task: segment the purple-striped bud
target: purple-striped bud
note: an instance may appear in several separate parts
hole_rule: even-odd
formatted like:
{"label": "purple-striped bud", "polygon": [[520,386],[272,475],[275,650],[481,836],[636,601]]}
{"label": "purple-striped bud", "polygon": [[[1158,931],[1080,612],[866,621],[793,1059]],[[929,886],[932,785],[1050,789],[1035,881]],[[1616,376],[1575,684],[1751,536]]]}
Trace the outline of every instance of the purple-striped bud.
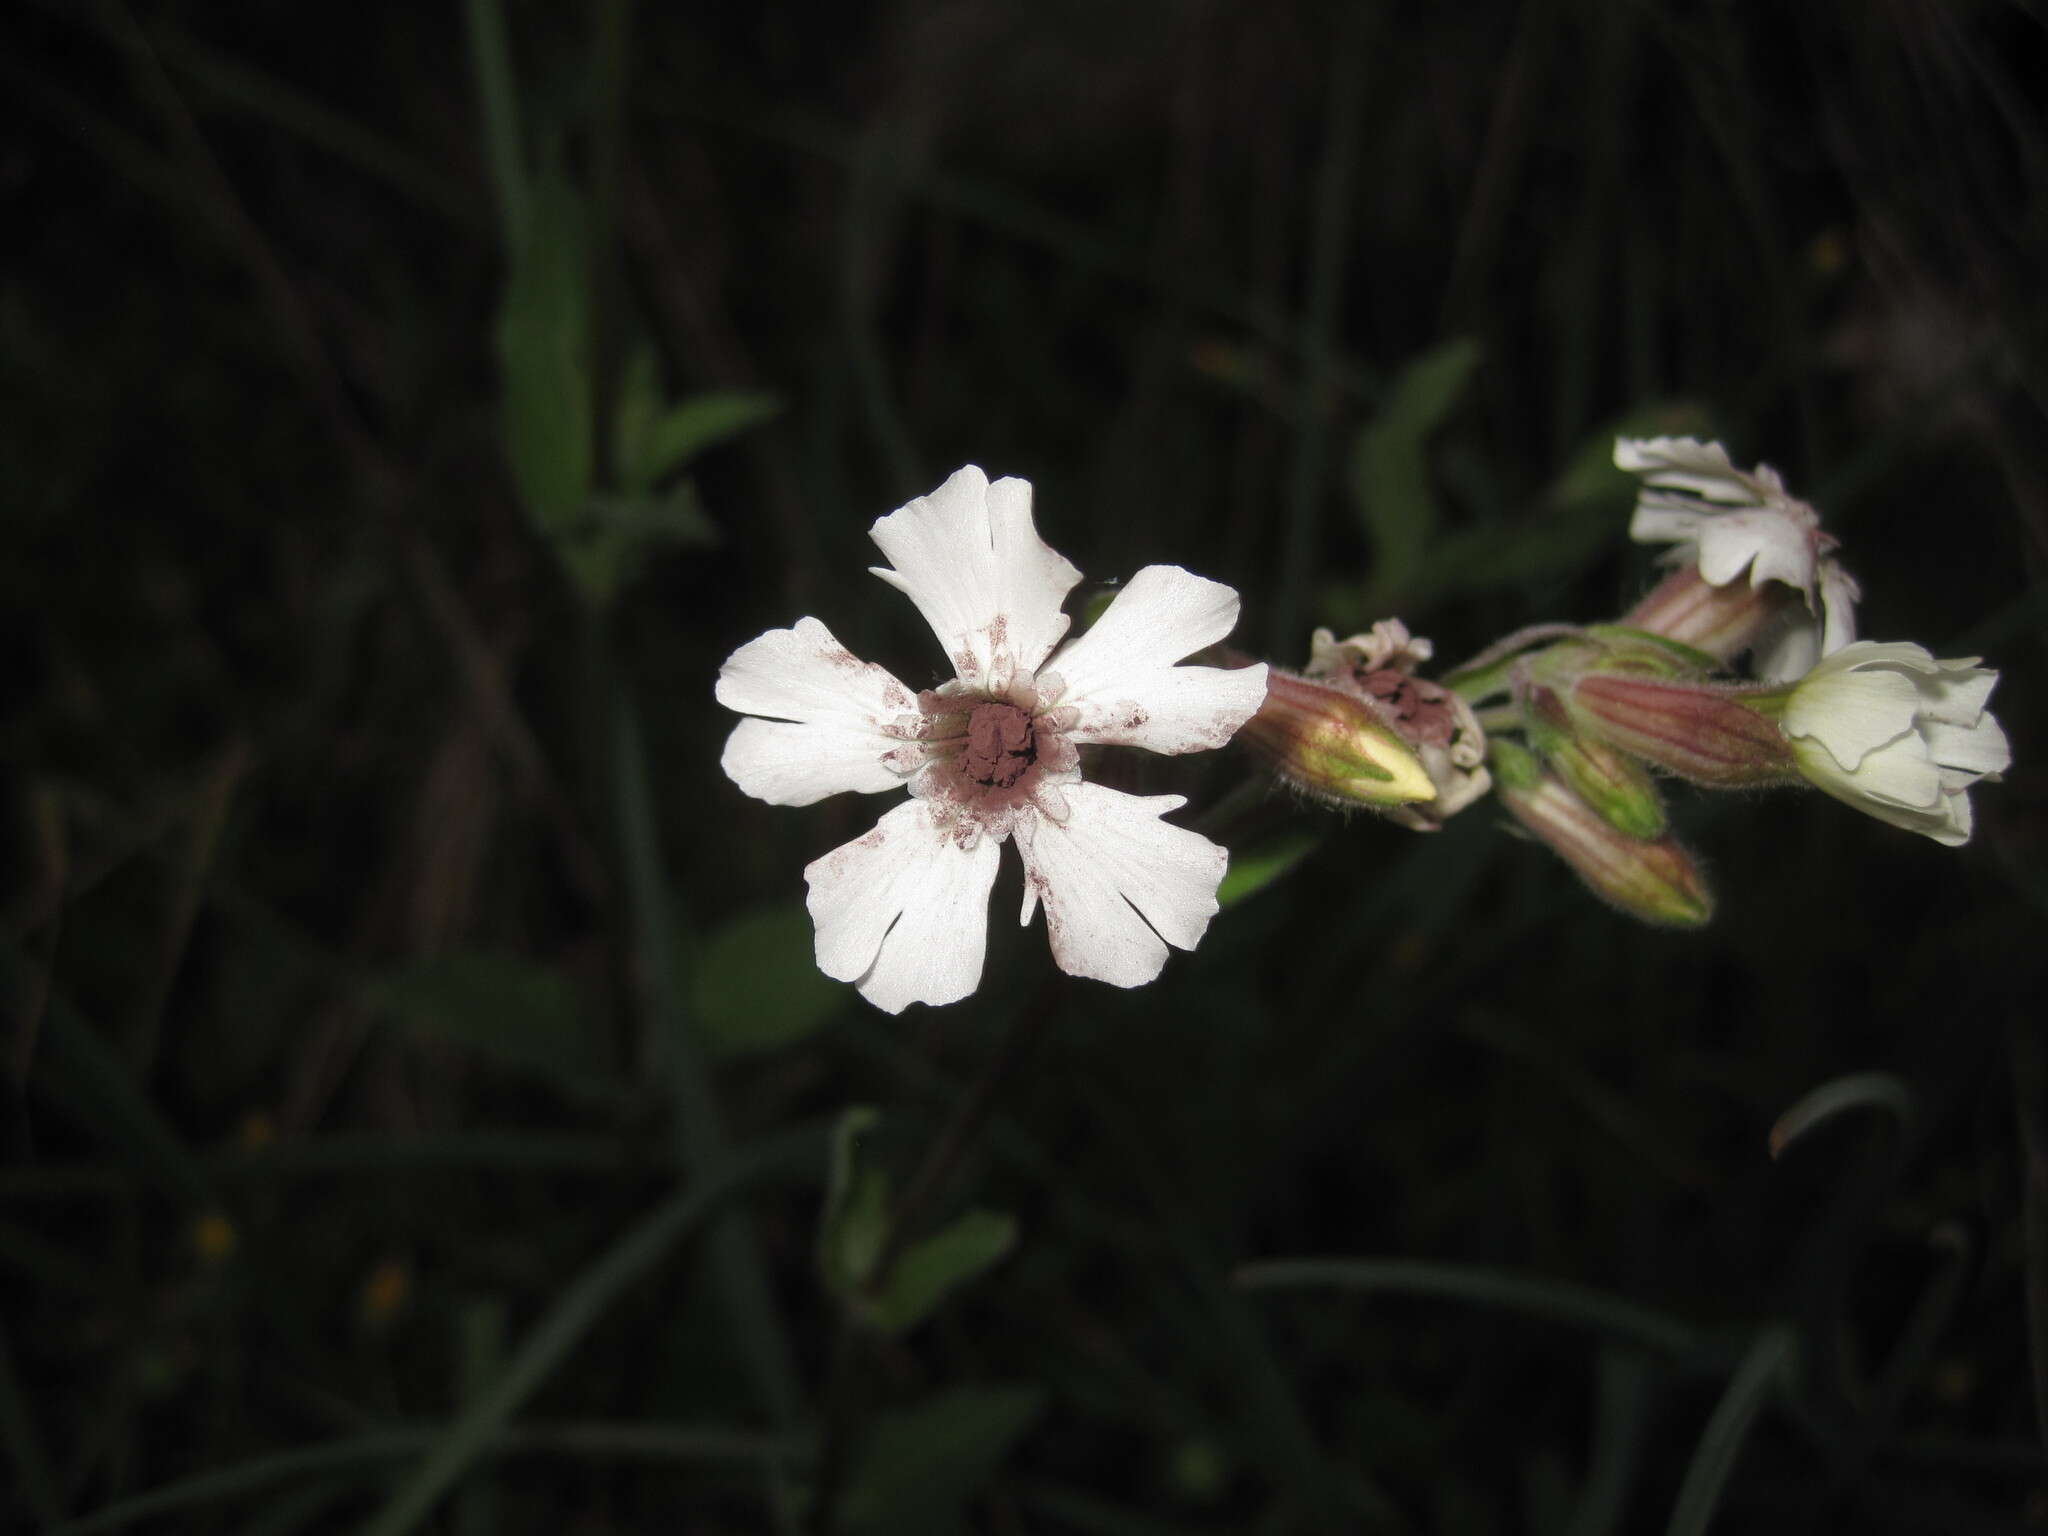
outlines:
{"label": "purple-striped bud", "polygon": [[1572,682],[1565,696],[1574,724],[1582,731],[1669,772],[1710,788],[1758,787],[1796,782],[1800,777],[1790,744],[1765,707],[1764,699],[1727,686],[1660,679],[1625,673],[1589,671]]}
{"label": "purple-striped bud", "polygon": [[1603,742],[1574,730],[1569,712],[1552,689],[1535,684],[1524,691],[1523,710],[1529,744],[1560,779],[1616,830],[1639,840],[1661,837],[1667,826],[1665,809],[1649,773],[1639,762]]}
{"label": "purple-striped bud", "polygon": [[1634,838],[1621,831],[1518,743],[1496,737],[1490,742],[1489,759],[1496,791],[1516,821],[1551,847],[1594,893],[1631,917],[1653,925],[1690,928],[1704,925],[1712,915],[1713,899],[1695,859],[1674,837]]}
{"label": "purple-striped bud", "polygon": [[1335,688],[1301,678],[1274,667],[1268,670],[1266,702],[1236,737],[1268,758],[1280,778],[1308,795],[1336,807],[1356,806],[1384,810],[1435,799],[1439,791],[1413,749],[1363,701]]}
{"label": "purple-striped bud", "polygon": [[1703,577],[1695,560],[1671,572],[1619,621],[1623,625],[1679,641],[1723,663],[1730,662],[1796,613],[1803,616],[1806,609],[1798,590],[1778,582],[1753,583],[1736,581],[1717,586]]}

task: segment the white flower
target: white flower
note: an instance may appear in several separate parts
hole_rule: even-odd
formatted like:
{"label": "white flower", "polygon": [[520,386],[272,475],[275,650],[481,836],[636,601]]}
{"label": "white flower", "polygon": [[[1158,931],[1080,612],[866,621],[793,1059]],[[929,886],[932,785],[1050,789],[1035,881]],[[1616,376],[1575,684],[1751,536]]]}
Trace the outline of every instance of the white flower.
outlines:
{"label": "white flower", "polygon": [[1973,826],[1968,788],[1982,778],[1995,779],[2010,763],[2010,748],[2001,726],[1985,707],[1999,674],[1977,665],[1978,658],[1939,660],[1918,644],[1855,642],[1823,659],[1789,691],[1780,721],[1803,774],[1820,789],[1879,819],[1954,847],[1968,841]]}
{"label": "white flower", "polygon": [[870,534],[894,567],[872,569],[916,604],[951,659],[956,680],[917,694],[880,667],[857,660],[813,617],[740,646],[721,668],[716,698],[748,716],[731,734],[721,764],[741,790],[775,804],[806,805],[839,791],[881,792],[907,785],[912,798],[886,813],[872,830],[806,868],[819,968],[893,1014],[916,1000],[935,1005],[965,998],[979,983],[999,844],[1014,835],[1026,876],[1022,923],[1044,902],[1053,957],[1063,970],[1130,988],[1155,978],[1171,945],[1192,950],[1212,917],[1228,854],[1200,835],[1161,820],[1186,802],[1179,796],[1139,798],[1081,781],[1078,746],[1109,743],[1174,755],[1222,747],[1266,698],[1266,666],[1227,670],[1174,664],[1228,634],[1239,612],[1234,590],[1168,565],[1140,569],[1089,631],[1051,656],[1070,624],[1060,605],[1081,574],[1040,540],[1032,521],[1030,484],[965,466],[936,490],[874,523]]}
{"label": "white flower", "polygon": [[1839,541],[1821,529],[1819,516],[1811,506],[1788,495],[1779,474],[1767,464],[1748,472],[1736,468],[1719,442],[1667,438],[1615,440],[1614,461],[1618,468],[1644,477],[1629,533],[1637,542],[1676,542],[1670,561],[1695,560],[1700,577],[1715,587],[1725,587],[1747,571],[1752,590],[1774,580],[1800,592],[1807,612],[1764,639],[1754,650],[1758,675],[1768,681],[1792,680],[1855,639],[1854,607],[1861,589],[1833,556]]}

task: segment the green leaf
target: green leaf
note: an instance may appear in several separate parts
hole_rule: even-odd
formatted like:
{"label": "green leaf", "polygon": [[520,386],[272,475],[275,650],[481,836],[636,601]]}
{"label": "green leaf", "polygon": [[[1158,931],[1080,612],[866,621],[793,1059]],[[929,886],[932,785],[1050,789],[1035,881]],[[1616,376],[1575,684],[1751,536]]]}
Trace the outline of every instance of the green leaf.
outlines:
{"label": "green leaf", "polygon": [[1569,578],[1624,541],[1637,482],[1611,463],[1615,437],[1705,432],[1707,422],[1699,411],[1680,404],[1662,404],[1625,414],[1587,438],[1529,513],[1519,520],[1466,529],[1437,541],[1409,595],[1416,602],[1464,593],[1530,586]]}
{"label": "green leaf", "polygon": [[711,448],[777,415],[784,406],[780,398],[767,392],[713,391],[695,395],[657,413],[643,405],[620,421],[619,468],[622,483],[629,491],[646,492]]}
{"label": "green leaf", "polygon": [[833,1130],[826,1196],[820,1218],[817,1258],[826,1285],[833,1294],[850,1298],[864,1285],[880,1252],[886,1228],[888,1187],[886,1176],[878,1170],[861,1170],[858,1165],[859,1140],[879,1121],[879,1113],[873,1106],[853,1105],[842,1111]]}
{"label": "green leaf", "polygon": [[863,1315],[883,1330],[900,1334],[929,1317],[951,1292],[1001,1261],[1014,1247],[1018,1233],[1015,1218],[1007,1214],[972,1209],[938,1232],[905,1250],[896,1263],[884,1293],[868,1302]]}
{"label": "green leaf", "polygon": [[1455,408],[1481,358],[1477,341],[1458,337],[1413,360],[1401,373],[1379,415],[1361,430],[1353,446],[1349,483],[1361,522],[1373,544],[1372,590],[1377,597],[1403,593],[1421,569],[1436,528],[1437,510],[1427,456],[1428,441]]}
{"label": "green leaf", "polygon": [[593,532],[612,538],[629,547],[629,553],[637,553],[637,546],[676,545],[709,545],[718,542],[718,531],[703,511],[693,486],[685,481],[666,493],[640,496],[592,497],[586,507]]}
{"label": "green leaf", "polygon": [[542,175],[531,186],[532,212],[523,242],[510,253],[510,268],[497,334],[502,390],[502,430],[515,484],[536,528],[554,540],[580,533],[593,471],[591,382],[588,357],[589,311],[583,209],[575,189],[558,169]]}
{"label": "green leaf", "polygon": [[1272,840],[1249,852],[1231,854],[1229,867],[1216,893],[1219,907],[1227,908],[1258,892],[1290,871],[1321,843],[1320,834],[1294,833]]}
{"label": "green leaf", "polygon": [[392,1017],[419,1036],[455,1043],[488,1058],[582,1091],[603,1091],[609,1086],[599,1031],[577,986],[561,972],[515,956],[460,950],[425,960],[384,976],[375,989]]}
{"label": "green leaf", "polygon": [[945,1536],[965,1529],[966,1503],[990,1481],[1044,1405],[1043,1391],[1032,1387],[961,1387],[938,1393],[912,1408],[880,1417],[852,1469],[840,1511],[840,1529],[848,1536],[897,1536],[910,1531],[923,1536]]}
{"label": "green leaf", "polygon": [[812,921],[800,903],[789,903],[748,912],[721,927],[708,938],[700,953],[694,980],[697,1023],[710,1049],[728,1055],[774,1050],[809,1035],[846,1002],[847,990],[817,969]]}

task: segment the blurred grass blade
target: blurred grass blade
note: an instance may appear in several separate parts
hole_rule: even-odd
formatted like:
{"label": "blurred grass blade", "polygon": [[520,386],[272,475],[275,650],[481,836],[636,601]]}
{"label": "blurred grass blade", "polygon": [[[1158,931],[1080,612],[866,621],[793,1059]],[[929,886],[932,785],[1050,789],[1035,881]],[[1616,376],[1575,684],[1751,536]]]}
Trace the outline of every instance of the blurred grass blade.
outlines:
{"label": "blurred grass blade", "polygon": [[1016,1219],[1008,1214],[971,1209],[937,1232],[906,1249],[891,1268],[886,1288],[867,1303],[866,1314],[876,1325],[889,1332],[904,1333],[930,1317],[950,1294],[1002,1260],[1015,1248],[1018,1229]]}
{"label": "blurred grass blade", "polygon": [[570,1285],[510,1357],[501,1376],[437,1435],[432,1448],[375,1519],[363,1528],[367,1536],[394,1536],[413,1529],[487,1448],[498,1433],[604,1315],[613,1302],[719,1208],[733,1192],[770,1173],[815,1163],[824,1146],[820,1130],[807,1126],[737,1152],[695,1176],[689,1186],[670,1197]]}
{"label": "blurred grass blade", "polygon": [[215,1471],[206,1472],[125,1500],[51,1530],[44,1536],[93,1536],[97,1532],[118,1530],[177,1511],[223,1502],[310,1474],[338,1472],[383,1463],[418,1451],[428,1440],[428,1433],[417,1429],[383,1431],[340,1441],[295,1449],[253,1459]]}
{"label": "blurred grass blade", "polygon": [[4,1440],[8,1461],[13,1470],[13,1484],[39,1523],[45,1527],[56,1524],[62,1516],[55,1477],[16,1369],[10,1339],[0,1320],[0,1440]]}
{"label": "blurred grass blade", "polygon": [[1881,1110],[1890,1115],[1901,1140],[1910,1135],[1916,1123],[1916,1107],[1911,1089],[1895,1075],[1882,1072],[1868,1072],[1841,1076],[1811,1091],[1781,1115],[1769,1133],[1769,1148],[1772,1159],[1780,1158],[1790,1145],[1820,1125],[1850,1110],[1865,1108]]}
{"label": "blurred grass blade", "polygon": [[1790,1329],[1780,1326],[1764,1329],[1746,1353],[1704,1430],[1680,1491],[1666,1536],[1704,1536],[1710,1525],[1728,1477],[1749,1431],[1768,1399],[1797,1357],[1797,1339]]}
{"label": "blurred grass blade", "polygon": [[[613,794],[634,926],[634,943],[649,1030],[650,1065],[666,1075],[676,1154],[684,1167],[701,1172],[724,1161],[727,1136],[711,1076],[703,1059],[689,1015],[685,919],[674,907],[663,857],[648,757],[636,702],[621,677],[611,677]],[[759,1401],[778,1428],[789,1428],[798,1418],[801,1396],[793,1354],[761,1253],[743,1219],[730,1212],[715,1222],[706,1247],[729,1325],[734,1329]],[[781,1510],[780,1498],[771,1492],[772,1510]]]}
{"label": "blurred grass blade", "polygon": [[2044,1047],[2038,1027],[2021,1004],[2015,1008],[2006,1028],[2011,1048],[2015,1120],[2024,1169],[2020,1190],[2020,1224],[2024,1274],[2024,1304],[2036,1431],[2042,1445],[2048,1447],[2048,1047]]}
{"label": "blurred grass blade", "polygon": [[1373,546],[1370,611],[1405,593],[1422,567],[1436,530],[1437,508],[1428,459],[1428,443],[1460,401],[1481,359],[1479,344],[1470,338],[1453,338],[1410,362],[1398,377],[1381,411],[1356,436],[1350,463],[1350,491],[1361,523]]}
{"label": "blurred grass blade", "polygon": [[1313,851],[1322,841],[1320,834],[1298,833],[1279,837],[1249,852],[1232,852],[1228,868],[1216,894],[1219,906],[1227,909],[1283,877]]}
{"label": "blurred grass blade", "polygon": [[1679,1322],[1608,1293],[1579,1285],[1482,1266],[1403,1260],[1309,1259],[1267,1261],[1242,1266],[1235,1274],[1236,1285],[1245,1290],[1324,1288],[1358,1292],[1380,1292],[1458,1299],[1501,1308],[1614,1336],[1675,1358],[1694,1354],[1700,1342],[1695,1331]]}
{"label": "blurred grass blade", "polygon": [[[209,1209],[217,1203],[209,1178],[109,1044],[52,990],[46,1001],[37,1061],[30,1083],[59,1105],[71,1118],[127,1156],[137,1171],[183,1201]],[[11,999],[29,995],[29,965],[13,945],[0,945],[0,992]]]}
{"label": "blurred grass blade", "polygon": [[[411,1456],[435,1444],[445,1432],[440,1427],[415,1425],[376,1431],[347,1439],[287,1450],[181,1480],[122,1501],[44,1532],[42,1536],[91,1536],[154,1521],[158,1516],[227,1501],[306,1476],[343,1474]],[[718,1428],[571,1422],[499,1430],[487,1448],[493,1454],[511,1451],[545,1451],[567,1456],[671,1463],[710,1462],[779,1464],[806,1459],[814,1452],[807,1443]]]}
{"label": "blurred grass blade", "polygon": [[467,0],[466,15],[472,65],[480,98],[485,156],[497,197],[506,251],[515,253],[524,246],[531,216],[527,162],[519,125],[518,92],[500,0]]}
{"label": "blurred grass blade", "polygon": [[1044,1392],[1036,1387],[955,1387],[878,1420],[853,1469],[841,1508],[838,1529],[846,1536],[900,1536],[914,1532],[935,1535],[960,1530],[966,1502],[986,1484],[1044,1406]]}
{"label": "blurred grass blade", "polygon": [[1329,101],[1312,225],[1307,305],[1300,329],[1301,373],[1283,533],[1271,610],[1268,655],[1293,655],[1302,645],[1297,630],[1318,543],[1321,504],[1326,488],[1327,426],[1325,405],[1337,377],[1338,335],[1344,279],[1350,268],[1347,249],[1360,144],[1368,14],[1362,6],[1343,13],[1330,47]]}
{"label": "blurred grass blade", "polygon": [[[508,1307],[500,1297],[488,1296],[464,1301],[456,1317],[456,1401],[466,1405],[482,1400],[502,1371]],[[501,1529],[501,1487],[496,1477],[477,1476],[470,1479],[457,1491],[454,1524],[458,1536],[489,1536]]]}
{"label": "blurred grass blade", "polygon": [[1651,1364],[1643,1354],[1620,1345],[1608,1344],[1600,1348],[1596,1376],[1596,1400],[1593,1444],[1584,1481],[1566,1536],[1610,1536],[1622,1526],[1649,1422]]}

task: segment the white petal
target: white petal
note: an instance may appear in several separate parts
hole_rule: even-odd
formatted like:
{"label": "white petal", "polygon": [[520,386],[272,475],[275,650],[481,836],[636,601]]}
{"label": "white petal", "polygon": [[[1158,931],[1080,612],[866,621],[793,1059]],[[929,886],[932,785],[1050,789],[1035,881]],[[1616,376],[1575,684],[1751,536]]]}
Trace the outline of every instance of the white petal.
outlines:
{"label": "white petal", "polygon": [[1645,476],[1651,485],[1681,488],[1712,500],[1737,503],[1757,499],[1747,476],[1735,468],[1721,444],[1686,438],[1665,437],[1652,439],[1617,438],[1613,460],[1620,469]]}
{"label": "white petal", "polygon": [[910,1003],[945,1004],[969,995],[979,983],[985,953],[988,899],[998,865],[999,844],[985,837],[964,848],[960,839],[935,823],[927,804],[913,799],[888,812],[871,831],[807,866],[808,904],[817,931],[816,962],[828,976],[855,983],[870,1003],[896,1014]]}
{"label": "white petal", "polygon": [[719,703],[742,713],[796,721],[831,721],[847,725],[873,725],[916,710],[915,695],[882,667],[857,660],[818,619],[806,617],[788,630],[771,630],[736,650],[722,666],[715,691]]}
{"label": "white petal", "polygon": [[1774,579],[1805,593],[1811,594],[1815,577],[1813,550],[1808,531],[1777,509],[1760,508],[1724,513],[1705,520],[1699,535],[1699,567],[1701,575],[1714,586],[1726,585],[1748,570],[1752,587]]}
{"label": "white petal", "polygon": [[1860,585],[1831,557],[1820,561],[1819,584],[1824,620],[1821,654],[1831,654],[1854,642],[1856,637],[1855,606],[1861,597]]}
{"label": "white petal", "polygon": [[1009,478],[990,485],[980,468],[970,465],[956,472],[939,488],[875,522],[869,534],[894,566],[872,570],[911,598],[946,651],[961,679],[981,688],[1000,651],[1012,666],[1034,671],[1069,624],[1059,607],[1080,573],[1039,539],[1032,521],[1029,483]]}
{"label": "white petal", "polygon": [[1937,806],[1946,796],[1940,772],[1929,757],[1925,743],[1915,734],[1888,744],[1868,753],[1844,784],[1865,802],[1912,808],[1924,811]]}
{"label": "white petal", "polygon": [[1707,515],[1689,503],[1680,504],[1677,498],[1661,499],[1644,492],[1632,517],[1630,528],[1631,540],[1644,543],[1696,541]]}
{"label": "white petal", "polygon": [[904,777],[884,765],[883,754],[903,744],[869,730],[833,722],[799,723],[748,718],[740,723],[729,737],[720,763],[725,773],[747,794],[775,805],[804,806],[840,792],[878,793],[903,786]]}
{"label": "white petal", "polygon": [[879,792],[902,782],[881,760],[903,742],[886,731],[885,723],[915,710],[915,696],[883,668],[854,658],[817,619],[804,617],[791,629],[769,631],[736,650],[722,667],[715,691],[718,701],[735,710],[776,719],[743,721],[728,740],[721,762],[725,771],[744,792],[777,805],[806,805],[839,791]]}
{"label": "white petal", "polygon": [[1264,700],[1264,667],[1240,669],[1176,668],[1174,662],[1223,638],[1235,626],[1240,604],[1235,590],[1170,565],[1140,569],[1089,631],[1065,647],[1049,666],[1067,685],[1061,704],[1074,706],[1081,718],[1074,739],[1142,746],[1160,752],[1177,753],[1221,747]]}
{"label": "white petal", "polygon": [[1961,771],[1969,780],[2003,773],[2012,763],[2009,743],[1998,721],[1987,713],[1972,726],[1962,727],[1934,722],[1922,726],[1931,759],[1945,769]]}
{"label": "white petal", "polygon": [[1781,724],[1788,737],[1814,739],[1827,749],[1844,770],[1855,771],[1869,753],[1913,732],[1919,692],[1911,679],[1888,669],[1860,669],[1830,673],[1825,660],[1798,685],[1787,703]]}
{"label": "white petal", "polygon": [[1079,700],[1070,699],[1079,719],[1067,736],[1074,742],[1138,747],[1160,754],[1174,755],[1221,748],[1265,704],[1268,671],[1264,663],[1234,670],[1182,665],[1124,676]]}
{"label": "white petal", "polygon": [[1045,905],[1049,938],[1056,963],[1066,972],[1130,988],[1153,980],[1164,965],[1168,944],[1192,950],[1218,908],[1215,893],[1229,862],[1227,852],[1200,835],[1159,819],[1186,802],[1179,796],[1136,798],[1088,782],[1065,788],[1071,812],[1063,823],[1032,816],[1019,821],[1017,840],[1028,882]]}
{"label": "white petal", "polygon": [[1873,818],[1953,847],[1968,842],[1973,821],[1968,795],[1943,785],[1941,774],[1925,761],[1920,743],[1916,740],[1897,743],[1869,756],[1863,769],[1853,775],[1831,775],[1816,771],[1812,781],[1825,792]]}
{"label": "white petal", "polygon": [[996,570],[999,613],[1005,624],[1011,656],[1016,667],[1035,672],[1068,630],[1071,618],[1061,610],[1066,596],[1082,577],[1078,569],[1042,541],[1034,526],[1030,482],[1008,476],[989,486],[988,507]]}
{"label": "white petal", "polygon": [[1753,649],[1753,665],[1758,678],[1767,683],[1789,682],[1806,676],[1823,656],[1822,628],[1802,610],[1793,606]]}
{"label": "white petal", "polygon": [[1930,720],[1962,727],[1974,725],[1983,715],[1990,695],[1998,680],[1998,672],[1957,662],[1942,663],[1943,672],[1922,682],[1924,700],[1921,713]]}

